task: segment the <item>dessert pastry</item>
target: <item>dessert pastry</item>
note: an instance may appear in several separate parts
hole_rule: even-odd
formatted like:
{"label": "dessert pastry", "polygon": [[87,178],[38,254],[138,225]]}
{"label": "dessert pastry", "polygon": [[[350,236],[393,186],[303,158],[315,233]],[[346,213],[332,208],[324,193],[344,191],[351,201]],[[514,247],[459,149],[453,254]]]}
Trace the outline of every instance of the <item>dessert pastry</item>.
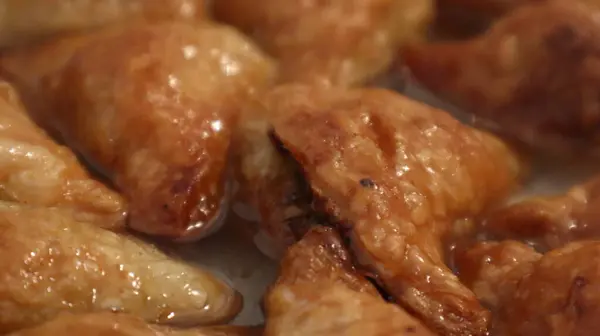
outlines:
{"label": "dessert pastry", "polygon": [[309,192],[297,198],[296,206],[304,211],[304,216],[297,216],[293,226],[300,233],[310,227],[310,221],[326,222],[342,231],[362,269],[374,274],[384,289],[397,301],[414,313],[433,329],[447,335],[483,335],[487,332],[488,313],[444,263],[442,241],[450,229],[454,220],[478,214],[489,205],[502,199],[516,184],[521,171],[519,158],[497,138],[462,124],[446,113],[386,90],[374,89],[344,90],[302,86],[290,86],[276,90],[277,103],[271,103],[270,108],[287,112],[273,122],[273,135],[276,146],[304,181],[295,190]]}
{"label": "dessert pastry", "polygon": [[14,202],[26,205],[67,208],[73,210],[73,215],[79,220],[90,222],[108,229],[124,228],[126,206],[122,197],[90,176],[69,149],[56,143],[28,117],[15,90],[7,82],[0,82],[0,200]]}
{"label": "dessert pastry", "polygon": [[85,313],[108,311],[128,313],[139,317],[149,322],[179,325],[196,325],[211,324],[228,321],[240,311],[241,298],[237,292],[206,271],[171,258],[150,245],[130,236],[123,236],[87,223],[75,220],[70,212],[62,209],[27,206],[0,201],[0,299],[0,333],[6,333],[38,324],[51,319],[64,312]]}
{"label": "dessert pastry", "polygon": [[246,107],[240,117],[232,145],[234,154],[233,159],[236,175],[239,185],[237,197],[240,202],[254,209],[258,218],[253,218],[255,226],[251,223],[245,228],[247,233],[251,235],[257,247],[266,255],[276,260],[280,259],[288,247],[301,238],[305,231],[302,227],[293,227],[295,222],[301,224],[305,213],[296,205],[304,203],[301,198],[307,193],[297,190],[298,180],[302,181],[302,176],[296,173],[293,165],[289,164],[278,152],[269,135],[272,121],[289,112],[282,108],[276,108],[280,97],[275,91],[271,94],[267,94]]}
{"label": "dessert pastry", "polygon": [[144,233],[172,238],[190,239],[199,238],[215,230],[223,221],[230,193],[228,160],[232,129],[235,124],[239,108],[255,93],[270,82],[274,72],[273,64],[249,41],[232,29],[214,24],[191,25],[175,22],[155,24],[140,24],[110,27],[94,33],[54,40],[35,47],[25,48],[8,53],[0,61],[0,69],[17,85],[36,120],[62,139],[111,180],[129,203],[129,227]]}
{"label": "dessert pastry", "polygon": [[215,18],[239,28],[250,35],[269,53],[280,60],[280,81],[343,86],[351,86],[363,84],[386,70],[393,60],[396,49],[401,45],[410,41],[420,40],[425,36],[428,24],[432,19],[434,8],[434,0],[338,0],[328,1],[272,0],[253,1],[241,0],[218,0],[213,3]]}
{"label": "dessert pastry", "polygon": [[163,326],[153,325],[149,324],[143,320],[130,315],[103,312],[105,313],[75,314],[62,314],[50,321],[34,327],[18,331],[10,334],[10,336],[39,336],[74,335],[80,334],[90,336],[104,336],[108,335],[115,336],[258,336],[262,335],[260,327],[239,327],[233,326],[211,327],[204,327],[185,329],[175,329]]}
{"label": "dessert pastry", "polygon": [[478,231],[488,239],[501,240],[513,239],[527,242],[539,251],[545,251],[561,247],[570,242],[581,240],[596,239],[600,238],[600,227],[598,223],[600,216],[600,177],[595,177],[587,182],[573,187],[563,195],[532,197],[528,199],[499,208],[485,215],[481,221]]}
{"label": "dessert pastry", "polygon": [[561,248],[550,251],[542,256],[531,248],[518,242],[505,241],[497,243],[482,243],[466,253],[458,263],[460,269],[470,269],[468,277],[462,277],[495,313],[494,327],[490,335],[540,336],[545,335],[594,335],[600,326],[597,317],[600,309],[598,293],[600,270],[599,264],[595,262],[600,256],[600,243],[593,241],[571,243]]}
{"label": "dessert pastry", "polygon": [[600,124],[600,98],[595,94],[600,86],[600,25],[596,19],[597,10],[578,2],[560,1],[521,7],[499,21],[484,35],[468,41],[416,44],[406,48],[403,54],[403,58],[417,80],[433,92],[453,102],[475,117],[475,121],[523,143],[552,153],[569,154],[579,154],[583,151],[597,151],[598,131]]}
{"label": "dessert pastry", "polygon": [[355,273],[348,254],[345,250],[338,235],[332,229],[320,227],[312,230],[300,241],[288,251],[282,261],[279,278],[268,293],[265,299],[267,322],[265,329],[265,336],[299,336],[303,335],[326,336],[401,335],[416,335],[431,336],[435,335],[417,320],[395,305],[385,302],[369,282]]}
{"label": "dessert pastry", "polygon": [[599,6],[600,2],[596,0],[518,0],[440,0],[440,4],[450,6],[467,12],[474,16],[483,16],[491,19],[500,17],[509,13],[514,10],[528,5],[555,2],[562,2],[566,4],[572,4],[577,2],[594,6]]}
{"label": "dessert pastry", "polygon": [[111,24],[136,20],[185,20],[194,21],[201,20],[205,15],[205,0],[122,0],[118,1],[108,0],[62,0],[58,1],[36,0],[3,0],[0,4],[0,48],[10,47],[34,42],[42,38],[62,33],[82,31]]}

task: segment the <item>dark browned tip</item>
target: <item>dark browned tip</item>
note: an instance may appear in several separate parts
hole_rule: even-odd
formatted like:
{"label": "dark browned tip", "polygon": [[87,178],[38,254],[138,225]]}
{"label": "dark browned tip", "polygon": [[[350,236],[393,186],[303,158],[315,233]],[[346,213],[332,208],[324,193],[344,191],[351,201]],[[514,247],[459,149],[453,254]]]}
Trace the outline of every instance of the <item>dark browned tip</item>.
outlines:
{"label": "dark browned tip", "polygon": [[224,189],[224,193],[220,201],[217,209],[212,217],[207,220],[198,219],[191,215],[186,229],[174,240],[177,242],[194,242],[207,237],[215,233],[225,225],[228,215],[231,201],[232,189],[231,183],[227,182]]}

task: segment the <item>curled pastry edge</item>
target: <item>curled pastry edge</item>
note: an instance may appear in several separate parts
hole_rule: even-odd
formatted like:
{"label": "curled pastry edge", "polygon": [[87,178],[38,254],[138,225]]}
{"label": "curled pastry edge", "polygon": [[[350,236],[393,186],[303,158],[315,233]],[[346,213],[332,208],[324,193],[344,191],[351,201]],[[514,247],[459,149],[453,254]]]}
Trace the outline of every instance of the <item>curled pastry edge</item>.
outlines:
{"label": "curled pastry edge", "polygon": [[224,183],[224,190],[223,195],[219,203],[219,209],[216,215],[211,218],[208,222],[199,221],[189,225],[181,237],[175,239],[174,241],[180,243],[186,243],[195,242],[210,236],[219,231],[225,224],[227,220],[234,191],[234,187],[232,169],[228,167]]}

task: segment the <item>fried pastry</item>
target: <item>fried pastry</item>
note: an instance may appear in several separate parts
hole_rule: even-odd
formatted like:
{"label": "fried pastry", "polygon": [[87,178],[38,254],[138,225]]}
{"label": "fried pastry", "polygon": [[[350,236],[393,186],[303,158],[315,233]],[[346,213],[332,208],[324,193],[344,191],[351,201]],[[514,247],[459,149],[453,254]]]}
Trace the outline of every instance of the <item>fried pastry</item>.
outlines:
{"label": "fried pastry", "polygon": [[156,21],[173,19],[182,20],[198,20],[205,16],[205,0],[122,0],[118,1],[108,0],[62,0],[58,1],[36,0],[2,0],[0,4],[0,47],[8,47],[20,44],[29,43],[41,38],[61,33],[80,31],[120,22],[141,19]]}
{"label": "fried pastry", "polygon": [[29,205],[70,208],[78,219],[91,222],[105,228],[116,229],[124,226],[125,206],[123,199],[119,195],[91,177],[85,170],[70,150],[57,144],[27,116],[15,90],[7,82],[0,82],[0,199]]}
{"label": "fried pastry", "polygon": [[533,4],[538,4],[562,1],[566,4],[572,4],[576,2],[582,3],[594,6],[600,5],[599,0],[440,0],[441,4],[454,7],[463,11],[467,11],[470,15],[477,16],[483,16],[491,19],[500,17],[509,13],[512,11],[521,7]]}
{"label": "fried pastry", "polygon": [[0,59],[0,66],[6,75],[13,80],[24,95],[32,113],[41,124],[61,137],[110,179],[129,202],[129,224],[133,229],[149,234],[188,239],[198,238],[211,232],[223,221],[230,192],[228,158],[232,132],[239,109],[248,98],[270,82],[273,72],[272,62],[244,37],[232,29],[214,24],[192,25],[174,22],[157,24],[138,24],[125,27],[111,27],[95,33],[51,41],[40,46],[14,51]]}
{"label": "fried pastry", "polygon": [[512,272],[522,265],[528,265],[540,259],[542,256],[531,247],[521,242],[507,240],[500,242],[490,241],[480,242],[465,250],[461,250],[456,253],[456,258],[455,263],[462,283],[471,288],[478,298],[485,306],[494,308],[495,311],[500,305],[503,299],[504,291],[513,289],[521,278],[523,272]]}
{"label": "fried pastry", "polygon": [[260,336],[261,327],[238,327],[234,326],[212,327],[203,327],[191,329],[174,329],[162,326],[152,325],[142,320],[131,315],[110,313],[104,312],[102,313],[80,314],[61,314],[56,318],[40,325],[30,328],[21,330],[10,334],[10,336],[50,336],[61,335],[114,336]]}
{"label": "fried pastry", "polygon": [[360,85],[386,70],[392,61],[395,50],[402,44],[423,38],[426,32],[426,28],[432,17],[434,0],[344,0],[324,1],[278,0],[249,1],[245,0],[214,0],[214,16],[219,20],[237,27],[254,37],[265,50],[280,60],[280,82],[323,83],[327,85],[346,86]]}
{"label": "fried pastry", "polygon": [[258,213],[258,220],[247,231],[252,235],[257,246],[264,253],[273,259],[279,260],[288,247],[294,243],[306,233],[307,228],[311,226],[312,218],[306,218],[304,209],[307,201],[305,196],[308,190],[300,190],[302,178],[288,162],[281,156],[273,145],[269,134],[271,123],[278,115],[288,113],[283,109],[270,108],[272,104],[278,104],[278,94],[267,94],[245,108],[235,133],[233,147],[236,176],[239,183],[238,199],[244,203],[254,208]]}
{"label": "fried pastry", "polygon": [[1,258],[0,267],[0,333],[6,333],[44,322],[63,312],[81,313],[111,311],[129,313],[150,322],[186,325],[197,325],[224,322],[232,318],[240,309],[240,296],[223,282],[206,271],[170,258],[152,246],[129,236],[123,236],[74,219],[69,212],[62,209],[24,206],[5,202],[0,202],[0,254]]}
{"label": "fried pastry", "polygon": [[600,5],[599,0],[438,0],[438,15],[436,22],[437,26],[435,35],[439,37],[448,37],[451,39],[460,39],[473,37],[484,32],[499,19],[509,14],[513,11],[521,7],[536,4],[540,4],[561,1],[567,4],[572,4],[576,2],[584,3],[596,6]]}
{"label": "fried pastry", "polygon": [[267,294],[265,301],[267,320],[264,336],[294,336],[298,335],[331,336],[419,335],[434,335],[417,320],[395,305],[385,302],[369,282],[355,273],[348,254],[344,249],[338,235],[330,228],[317,228],[312,230],[301,240],[289,249],[282,261],[279,278]]}
{"label": "fried pastry", "polygon": [[291,218],[304,215],[302,210],[295,205],[298,197],[295,187],[295,176],[291,167],[278,155],[267,134],[269,123],[267,119],[254,119],[244,123],[237,139],[234,143],[236,154],[236,170],[240,187],[237,196],[239,201],[257,211],[258,217],[246,231],[253,236],[258,248],[268,256],[274,259],[279,259],[288,247],[301,237],[304,232],[293,229],[291,225],[281,225],[289,222]]}
{"label": "fried pastry", "polygon": [[372,89],[356,90],[323,89],[297,86],[280,89],[278,103],[271,106],[287,113],[274,121],[274,137],[283,154],[294,161],[314,194],[311,203],[313,211],[321,214],[345,232],[358,262],[370,272],[377,274],[382,285],[399,303],[413,311],[434,329],[445,335],[482,335],[486,333],[488,312],[482,308],[471,291],[464,287],[443,262],[442,239],[450,229],[453,220],[477,214],[490,204],[502,198],[514,187],[520,173],[520,163],[516,155],[495,137],[461,124],[446,113],[385,90]]}
{"label": "fried pastry", "polygon": [[564,2],[559,1],[519,8],[493,26],[487,33],[477,38],[466,41],[414,45],[406,48],[403,54],[406,63],[418,81],[437,94],[453,102],[475,117],[475,121],[490,127],[525,144],[554,153],[579,153],[596,149],[600,124],[600,99],[596,93],[600,84],[600,27],[595,16],[596,11],[580,3],[570,1]]}
{"label": "fried pastry", "polygon": [[[488,270],[479,273],[484,277],[472,279],[479,285],[497,289],[495,302],[491,306],[496,313],[492,335],[536,336],[549,335],[596,335],[600,324],[597,317],[600,312],[600,265],[597,261],[600,256],[600,243],[596,241],[571,243],[561,248],[553,250],[542,256],[522,245],[515,254],[515,242],[494,243],[485,247],[477,246],[478,252],[472,253],[467,260],[468,267],[479,265]],[[506,249],[514,249],[502,258],[496,258],[500,254],[505,253]],[[512,257],[506,258],[511,253]]]}
{"label": "fried pastry", "polygon": [[561,247],[572,241],[600,238],[600,227],[597,223],[600,218],[600,177],[596,177],[583,184],[575,186],[563,195],[534,197],[495,210],[485,216],[478,230],[489,239],[501,240],[512,239],[526,241],[540,251],[545,251]]}
{"label": "fried pastry", "polygon": [[519,7],[531,4],[544,2],[548,2],[550,0],[440,0],[441,3],[445,5],[450,5],[468,12],[472,15],[482,15],[490,18],[502,16]]}

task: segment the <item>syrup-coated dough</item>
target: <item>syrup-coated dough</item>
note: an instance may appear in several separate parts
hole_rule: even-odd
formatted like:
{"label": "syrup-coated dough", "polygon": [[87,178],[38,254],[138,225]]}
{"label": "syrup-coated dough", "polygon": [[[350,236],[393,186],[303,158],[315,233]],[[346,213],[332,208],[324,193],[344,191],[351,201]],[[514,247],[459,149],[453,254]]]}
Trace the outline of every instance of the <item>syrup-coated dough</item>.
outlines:
{"label": "syrup-coated dough", "polygon": [[38,46],[13,51],[0,59],[0,68],[18,87],[32,113],[41,124],[61,137],[111,180],[129,203],[129,226],[144,233],[174,238],[198,238],[211,232],[223,221],[230,192],[228,158],[232,132],[239,109],[249,97],[269,83],[274,73],[272,62],[246,38],[231,28],[213,24],[190,25],[179,22],[157,24],[140,24],[112,27],[93,33],[50,41]]}
{"label": "syrup-coated dough", "polygon": [[289,249],[282,261],[279,278],[266,295],[265,302],[267,317],[265,336],[368,336],[401,335],[430,336],[435,335],[416,319],[395,305],[385,302],[370,283],[356,273],[352,266],[350,257],[343,247],[339,236],[331,228],[318,228],[312,230],[299,242]]}
{"label": "syrup-coated dough", "polygon": [[578,154],[582,151],[598,151],[600,123],[600,97],[597,93],[600,88],[600,24],[597,19],[598,9],[575,1],[560,1],[521,7],[499,21],[485,35],[466,41],[419,44],[408,47],[403,54],[403,58],[417,80],[433,92],[453,102],[475,117],[475,122],[480,121],[504,134],[531,146],[563,154]]}
{"label": "syrup-coated dough", "polygon": [[74,219],[71,213],[62,209],[24,206],[0,201],[0,334],[35,325],[53,318],[63,312],[81,313],[114,311],[132,314],[148,321],[184,325],[199,325],[226,322],[239,312],[241,299],[238,293],[208,272],[171,258],[151,245],[129,236],[120,235]]}
{"label": "syrup-coated dough", "polygon": [[81,165],[71,150],[56,143],[28,117],[15,90],[7,82],[0,82],[0,200],[16,202],[27,205],[67,208],[73,210],[73,215],[80,220],[92,222],[101,227],[113,229],[123,228],[125,222],[125,202],[119,195],[91,177]]}
{"label": "syrup-coated dough", "polygon": [[258,336],[262,335],[260,327],[238,327],[234,326],[204,327],[184,329],[176,329],[150,324],[138,318],[131,315],[103,312],[105,313],[75,314],[65,313],[50,321],[34,327],[18,331],[10,334],[10,336],[55,336],[59,335],[70,336],[76,335],[95,336]]}
{"label": "syrup-coated dough", "polygon": [[484,335],[487,328],[488,314],[472,294],[444,264],[442,239],[451,227],[452,220],[477,214],[490,204],[501,199],[512,189],[520,173],[520,163],[514,153],[495,137],[462,124],[443,111],[422,104],[390,91],[377,89],[325,90],[317,87],[292,86],[276,91],[279,101],[270,107],[287,113],[274,120],[274,136],[282,154],[296,164],[314,196],[308,203],[307,216],[328,221],[345,232],[357,261],[363,268],[377,275],[384,288],[400,303],[414,312],[428,325],[445,335]]}
{"label": "syrup-coated dough", "polygon": [[141,19],[150,21],[173,20],[184,20],[195,21],[205,18],[205,0],[1,0],[0,5],[0,47],[7,47],[33,42],[38,39],[62,33],[82,31],[107,25]]}
{"label": "syrup-coated dough", "polygon": [[511,241],[481,243],[466,253],[458,262],[459,268],[471,269],[467,282],[484,302],[495,312],[494,326],[491,336],[589,336],[596,335],[600,327],[598,316],[600,312],[600,262],[600,242],[592,241],[571,243],[542,255],[523,244]]}
{"label": "syrup-coated dough", "polygon": [[300,82],[347,86],[360,85],[386,70],[390,64],[398,47],[410,41],[421,40],[426,34],[427,26],[433,16],[434,0],[341,0],[319,1],[293,0],[263,0],[259,1],[237,0],[215,0],[214,5],[214,14],[217,19],[241,29],[253,37],[266,51],[280,60],[280,82]]}
{"label": "syrup-coated dough", "polygon": [[489,239],[501,240],[512,239],[526,241],[540,251],[545,251],[561,247],[570,242],[582,240],[600,239],[600,177],[595,177],[585,183],[575,186],[562,195],[532,197],[497,209],[484,216],[477,230]]}

